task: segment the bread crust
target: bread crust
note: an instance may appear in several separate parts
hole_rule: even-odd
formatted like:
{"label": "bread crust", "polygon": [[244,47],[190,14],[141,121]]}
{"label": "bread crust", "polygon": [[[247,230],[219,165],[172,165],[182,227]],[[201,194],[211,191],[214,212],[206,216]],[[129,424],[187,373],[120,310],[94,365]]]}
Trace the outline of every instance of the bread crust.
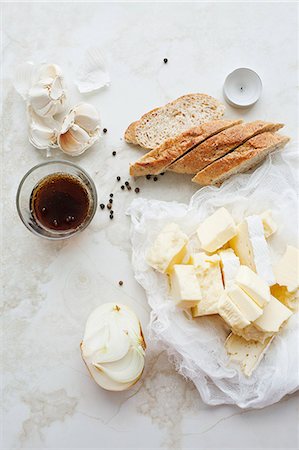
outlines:
{"label": "bread crust", "polygon": [[149,174],[158,174],[166,170],[169,165],[179,157],[183,155],[199,143],[220,132],[243,121],[241,120],[215,120],[190,129],[182,133],[174,138],[170,138],[158,147],[149,152],[136,162],[130,166],[130,176],[141,176]]}
{"label": "bread crust", "polygon": [[284,147],[289,140],[289,138],[272,132],[265,132],[252,138],[231,152],[211,164],[196,174],[192,181],[201,185],[207,185],[220,184],[231,175],[249,170],[258,164],[271,152]]}
{"label": "bread crust", "polygon": [[272,132],[276,131],[283,127],[283,124],[277,123],[270,123],[262,121],[256,121],[237,125],[213,136],[201,143],[180,159],[169,166],[168,170],[178,173],[196,174],[207,166],[244,143],[249,139],[261,133],[268,132],[266,131]]}

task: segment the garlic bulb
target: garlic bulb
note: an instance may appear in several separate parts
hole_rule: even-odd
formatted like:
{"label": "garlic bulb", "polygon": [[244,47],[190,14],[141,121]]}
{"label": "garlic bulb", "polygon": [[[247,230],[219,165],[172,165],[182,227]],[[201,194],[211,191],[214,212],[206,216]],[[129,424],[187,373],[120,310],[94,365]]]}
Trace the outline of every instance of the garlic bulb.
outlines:
{"label": "garlic bulb", "polygon": [[142,332],[141,326],[137,317],[131,309],[125,305],[113,303],[106,303],[95,309],[88,318],[81,347],[82,356],[91,375],[94,379],[96,383],[105,389],[113,391],[121,391],[127,389],[138,381],[143,371],[145,355],[145,343]]}
{"label": "garlic bulb", "polygon": [[36,113],[40,116],[45,117],[49,117],[61,112],[65,109],[66,91],[61,70],[56,64],[43,64],[37,71],[34,77],[35,79],[28,93],[28,102]]}
{"label": "garlic bulb", "polygon": [[81,154],[98,140],[101,134],[100,129],[100,118],[98,112],[92,105],[85,103],[81,103],[76,106],[65,116],[61,130],[58,136],[58,145],[63,152],[72,156],[77,156]]}
{"label": "garlic bulb", "polygon": [[61,127],[60,123],[51,117],[45,117],[43,118],[37,115],[30,105],[27,107],[28,127],[28,134],[30,143],[35,147],[39,149],[47,149],[50,147],[57,147],[57,139],[58,133]]}

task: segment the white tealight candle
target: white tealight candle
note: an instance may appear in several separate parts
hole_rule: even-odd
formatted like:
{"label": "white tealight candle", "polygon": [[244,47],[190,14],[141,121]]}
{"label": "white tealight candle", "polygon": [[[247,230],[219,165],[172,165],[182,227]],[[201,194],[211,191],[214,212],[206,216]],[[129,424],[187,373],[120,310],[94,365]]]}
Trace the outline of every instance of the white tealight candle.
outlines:
{"label": "white tealight candle", "polygon": [[261,94],[262,90],[262,83],[260,78],[257,73],[250,69],[246,68],[238,68],[228,75],[225,81],[223,89],[224,96],[226,101],[233,106],[240,108],[245,108],[250,106],[257,102]]}

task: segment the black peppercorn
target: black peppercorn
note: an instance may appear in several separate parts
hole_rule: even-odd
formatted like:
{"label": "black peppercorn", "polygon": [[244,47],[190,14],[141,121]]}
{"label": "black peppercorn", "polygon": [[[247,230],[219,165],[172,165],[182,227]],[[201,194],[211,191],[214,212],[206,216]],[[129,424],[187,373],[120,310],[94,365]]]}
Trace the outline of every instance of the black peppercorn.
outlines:
{"label": "black peppercorn", "polygon": [[124,190],[125,188],[124,184],[123,186],[122,184],[121,189]]}
{"label": "black peppercorn", "polygon": [[116,178],[118,182],[122,179],[121,178],[120,176],[116,176],[118,177]]}
{"label": "black peppercorn", "polygon": [[114,156],[116,156],[116,151],[113,151],[112,154]]}
{"label": "black peppercorn", "polygon": [[110,198],[113,198],[113,193],[110,193]]}
{"label": "black peppercorn", "polygon": [[125,183],[126,186],[129,186],[129,182],[127,180]]}
{"label": "black peppercorn", "polygon": [[103,130],[103,133],[107,133],[107,129],[105,127]]}
{"label": "black peppercorn", "polygon": [[123,281],[121,279],[119,282],[120,287],[121,286],[123,285]]}
{"label": "black peppercorn", "polygon": [[168,61],[168,60],[169,59],[165,58],[163,60],[166,65]]}
{"label": "black peppercorn", "polygon": [[146,179],[149,180],[151,177],[151,175],[146,175]]}
{"label": "black peppercorn", "polygon": [[111,204],[113,203],[113,199],[111,197],[109,200],[110,205]]}
{"label": "black peppercorn", "polygon": [[159,180],[158,179],[158,177],[156,176],[152,179],[155,181]]}
{"label": "black peppercorn", "polygon": [[105,205],[104,204],[100,204],[100,208],[103,210],[105,207]]}
{"label": "black peppercorn", "polygon": [[140,190],[137,186],[135,189],[135,193],[139,193],[140,191]]}
{"label": "black peppercorn", "polygon": [[160,173],[160,175],[162,176],[166,173],[164,172]]}
{"label": "black peppercorn", "polygon": [[114,216],[112,215],[114,214],[110,215],[110,220],[113,220]]}

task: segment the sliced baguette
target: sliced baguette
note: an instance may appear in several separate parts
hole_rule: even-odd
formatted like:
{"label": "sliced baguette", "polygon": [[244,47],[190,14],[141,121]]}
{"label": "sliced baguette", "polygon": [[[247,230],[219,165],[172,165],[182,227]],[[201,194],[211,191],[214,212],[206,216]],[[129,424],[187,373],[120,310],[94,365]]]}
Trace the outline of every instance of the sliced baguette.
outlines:
{"label": "sliced baguette", "polygon": [[192,181],[201,185],[207,185],[220,184],[229,177],[235,174],[244,172],[254,167],[258,164],[270,153],[285,146],[289,139],[288,137],[269,132],[265,132],[252,138],[231,152],[211,164],[196,174]]}
{"label": "sliced baguette", "polygon": [[156,148],[152,150],[130,166],[130,176],[142,176],[150,174],[158,174],[166,170],[169,165],[178,158],[183,155],[195,146],[209,137],[218,133],[243,121],[241,120],[215,120],[190,129],[173,138],[169,139]]}
{"label": "sliced baguette", "polygon": [[137,144],[147,149],[152,149],[160,145],[167,139],[174,137],[191,128],[202,124],[209,121],[219,119],[223,116],[225,108],[219,101],[205,94],[187,94],[161,107],[156,108],[142,116],[140,120],[131,124],[125,132],[125,140],[129,143]]}
{"label": "sliced baguette", "polygon": [[221,132],[216,135],[211,137],[200,144],[193,149],[184,156],[169,166],[168,170],[178,173],[182,173],[195,174],[207,166],[244,143],[244,142],[258,134],[269,131],[276,131],[284,126],[282,124],[270,123],[262,121],[255,121],[248,123],[240,124]]}

